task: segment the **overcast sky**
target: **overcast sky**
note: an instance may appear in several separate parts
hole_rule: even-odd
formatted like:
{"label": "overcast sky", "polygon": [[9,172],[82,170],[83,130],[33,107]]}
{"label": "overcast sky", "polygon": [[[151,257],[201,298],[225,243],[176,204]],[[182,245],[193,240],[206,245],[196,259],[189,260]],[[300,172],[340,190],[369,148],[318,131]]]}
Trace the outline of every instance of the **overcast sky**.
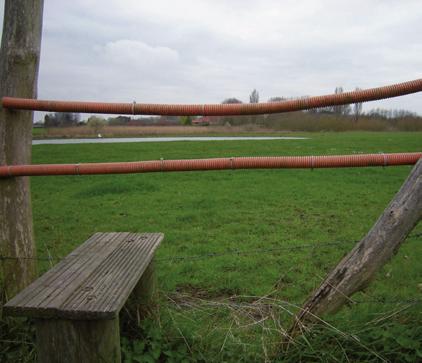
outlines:
{"label": "overcast sky", "polygon": [[[259,90],[261,102],[273,96],[291,97],[332,93],[336,86],[342,86],[346,90],[380,86],[420,78],[422,74],[422,0],[355,0],[351,1],[329,0],[212,0],[145,1],[127,0],[45,0],[42,47],[38,92],[39,99],[63,99],[67,100],[168,103],[218,103],[228,97],[237,97],[246,103],[253,88]],[[403,108],[422,114],[422,93],[384,101],[368,103],[365,108]],[[0,0],[1,24],[3,19],[4,0]]]}

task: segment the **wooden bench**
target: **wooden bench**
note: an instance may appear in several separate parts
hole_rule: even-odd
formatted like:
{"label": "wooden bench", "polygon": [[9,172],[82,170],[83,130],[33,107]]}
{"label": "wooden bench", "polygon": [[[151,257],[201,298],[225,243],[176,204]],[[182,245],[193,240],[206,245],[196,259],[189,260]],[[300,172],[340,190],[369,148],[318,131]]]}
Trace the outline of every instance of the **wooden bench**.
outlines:
{"label": "wooden bench", "polygon": [[35,318],[39,362],[47,363],[54,362],[121,362],[120,346],[119,313],[133,291],[138,304],[146,303],[151,297],[153,282],[153,258],[155,250],[163,239],[163,235],[159,233],[136,234],[132,233],[96,233],[90,238],[55,266],[18,294],[3,307],[3,312],[9,315],[30,317]]}

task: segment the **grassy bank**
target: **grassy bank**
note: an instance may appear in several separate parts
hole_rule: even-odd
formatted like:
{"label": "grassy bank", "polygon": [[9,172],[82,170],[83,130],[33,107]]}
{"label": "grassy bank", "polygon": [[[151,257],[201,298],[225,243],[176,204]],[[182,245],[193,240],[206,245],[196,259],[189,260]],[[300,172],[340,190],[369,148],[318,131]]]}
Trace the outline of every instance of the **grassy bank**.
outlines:
{"label": "grassy bank", "polygon": [[[287,353],[277,351],[284,332],[291,324],[291,315],[345,253],[366,233],[403,182],[411,168],[405,167],[314,170],[248,170],[101,176],[37,177],[31,179],[35,233],[39,256],[64,256],[96,231],[164,232],[166,237],[156,256],[160,292],[160,323],[146,323],[142,330],[126,326],[123,344],[126,358],[137,354],[141,361],[227,361],[288,361],[415,361],[421,358],[422,323],[421,306],[412,300],[421,300],[422,248],[419,225],[391,263],[386,266],[367,290],[354,296],[352,302],[337,315],[325,318],[327,323],[297,341]],[[309,133],[310,140],[145,143],[129,144],[40,145],[33,148],[33,163],[50,163],[116,161],[237,156],[309,155],[381,152],[421,151],[422,133]],[[40,270],[48,269],[48,263],[41,261]]]}
{"label": "grassy bank", "polygon": [[246,125],[229,127],[227,126],[179,126],[104,126],[99,131],[87,126],[45,128],[33,129],[33,137],[38,139],[43,138],[88,138],[97,137],[98,133],[105,137],[140,137],[163,136],[216,136],[229,135],[260,134],[269,134],[274,132],[274,130],[256,125]]}
{"label": "grassy bank", "polygon": [[156,136],[195,136],[218,135],[238,135],[255,134],[260,135],[296,132],[352,132],[361,131],[418,132],[422,132],[422,118],[418,117],[387,118],[367,116],[362,116],[356,121],[350,116],[339,116],[331,114],[317,114],[298,112],[278,114],[262,116],[234,116],[222,118],[219,125],[209,126],[184,126],[180,125],[166,126],[149,125],[151,126],[106,125],[99,127],[82,126],[42,128],[34,129],[33,138],[82,138],[97,137],[98,133],[105,137],[133,137]]}

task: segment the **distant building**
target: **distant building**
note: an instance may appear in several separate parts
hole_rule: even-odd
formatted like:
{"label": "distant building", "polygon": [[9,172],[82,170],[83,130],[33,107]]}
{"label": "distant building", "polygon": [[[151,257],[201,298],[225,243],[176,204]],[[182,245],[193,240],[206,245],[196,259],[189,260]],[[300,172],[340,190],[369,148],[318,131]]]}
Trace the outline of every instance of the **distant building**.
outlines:
{"label": "distant building", "polygon": [[220,118],[215,116],[202,116],[192,120],[192,125],[203,126],[209,126],[218,125],[220,122]]}

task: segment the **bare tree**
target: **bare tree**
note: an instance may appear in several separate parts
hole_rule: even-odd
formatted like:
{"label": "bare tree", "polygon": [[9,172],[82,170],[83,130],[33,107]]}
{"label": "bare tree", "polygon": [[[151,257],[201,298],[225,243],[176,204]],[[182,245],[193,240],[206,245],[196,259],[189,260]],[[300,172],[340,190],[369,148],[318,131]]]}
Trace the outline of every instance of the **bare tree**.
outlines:
{"label": "bare tree", "polygon": [[[5,5],[2,41],[0,53],[0,97],[9,96],[28,98],[36,98],[42,27],[43,0],[6,0]],[[0,254],[13,257],[1,263],[2,270],[5,298],[10,298],[34,279],[36,275],[35,248],[33,237],[31,201],[29,177],[11,177],[0,179]],[[0,165],[27,164],[31,162],[32,125],[33,113],[29,111],[8,110],[0,107]]]}
{"label": "bare tree", "polygon": [[[359,118],[359,117],[362,113],[362,102],[358,102],[360,103],[356,103],[353,105],[353,109],[354,121],[357,122]],[[357,86],[355,90],[357,91],[362,90],[359,88]]]}
{"label": "bare tree", "polygon": [[56,112],[52,114],[46,114],[44,118],[44,123],[45,127],[68,127],[77,126],[80,121],[80,114],[76,113],[62,112]]}
{"label": "bare tree", "polygon": [[268,101],[269,103],[278,102],[282,102],[288,99],[285,99],[287,98],[281,97],[275,96],[277,97],[271,97]]}
{"label": "bare tree", "polygon": [[100,133],[103,129],[106,123],[106,122],[103,118],[96,116],[92,115],[94,116],[90,116],[87,121],[87,126],[88,126],[92,129],[94,134],[97,135],[101,134]]}
{"label": "bare tree", "polygon": [[[222,116],[220,120],[220,122],[224,125],[238,125],[244,123],[245,123],[246,118],[242,116]],[[236,98],[232,97],[226,99],[222,101],[222,104],[242,104],[242,101]]]}
{"label": "bare tree", "polygon": [[[333,113],[339,116],[346,116],[350,114],[351,110],[351,109],[350,105],[337,105],[332,107],[333,111]],[[343,93],[343,89],[341,86],[335,88],[335,94],[339,94]]]}
{"label": "bare tree", "polygon": [[[341,105],[337,105],[332,107],[333,109],[333,113],[337,115],[341,115],[342,113],[342,107]],[[336,87],[335,90],[334,94],[339,94],[343,93],[343,88],[341,87]]]}
{"label": "bare tree", "polygon": [[259,103],[259,92],[255,89],[254,88],[249,97],[250,103]]}
{"label": "bare tree", "polygon": [[227,98],[221,102],[223,103],[221,104],[240,104],[243,102],[238,99],[233,97],[229,98]]}
{"label": "bare tree", "polygon": [[[249,97],[249,101],[251,104],[258,103],[259,103],[259,92],[255,89],[254,88]],[[249,115],[249,116],[245,118],[249,124],[256,124],[260,118],[260,116],[258,115]]]}

